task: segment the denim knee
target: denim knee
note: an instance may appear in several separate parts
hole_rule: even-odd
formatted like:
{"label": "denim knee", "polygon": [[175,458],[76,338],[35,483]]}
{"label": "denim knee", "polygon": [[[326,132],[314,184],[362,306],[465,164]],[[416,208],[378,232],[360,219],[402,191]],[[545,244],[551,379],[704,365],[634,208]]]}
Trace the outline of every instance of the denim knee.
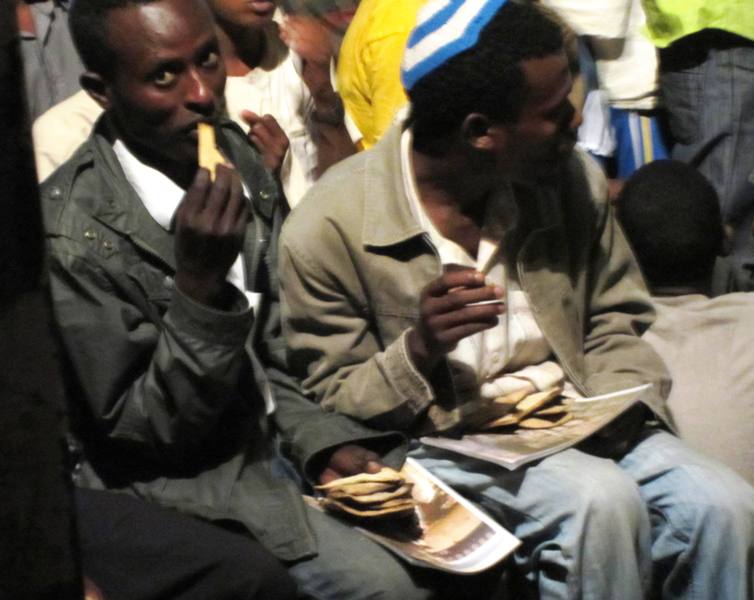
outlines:
{"label": "denim knee", "polygon": [[636,531],[647,518],[647,510],[642,500],[638,487],[635,482],[612,461],[600,459],[593,459],[583,473],[575,472],[565,481],[559,498],[563,501],[563,510],[579,516],[584,526],[593,526],[600,532],[608,533],[615,530]]}
{"label": "denim knee", "polygon": [[694,539],[705,529],[710,537],[718,538],[724,544],[732,544],[734,539],[746,540],[750,546],[754,530],[754,490],[750,485],[721,465],[719,470],[712,471],[705,466],[693,465],[685,465],[679,468],[688,482],[686,498],[680,498],[676,505],[665,509],[670,515],[669,521],[690,538]]}

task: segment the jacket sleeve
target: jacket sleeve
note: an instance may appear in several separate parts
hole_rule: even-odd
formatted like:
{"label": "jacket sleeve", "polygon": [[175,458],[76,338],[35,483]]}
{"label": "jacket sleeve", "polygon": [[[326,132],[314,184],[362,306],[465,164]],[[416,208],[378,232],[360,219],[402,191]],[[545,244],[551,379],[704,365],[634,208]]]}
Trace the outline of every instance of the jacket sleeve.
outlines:
{"label": "jacket sleeve", "polygon": [[[283,302],[283,321],[288,343],[290,366],[302,378],[305,389],[311,391],[324,408],[351,416],[379,429],[410,430],[419,416],[424,414],[435,399],[435,390],[413,365],[409,357],[404,334],[397,338],[383,343],[369,314],[369,304],[347,248],[343,247],[337,234],[313,224],[304,235],[299,227],[310,226],[306,219],[294,214],[284,228],[281,244],[280,272]],[[306,242],[317,239],[316,245]]]}
{"label": "jacket sleeve", "polygon": [[194,302],[176,289],[162,317],[146,297],[139,299],[132,281],[124,282],[121,275],[113,275],[93,256],[78,248],[79,243],[63,236],[51,239],[50,280],[54,311],[66,353],[77,383],[77,392],[83,395],[99,436],[116,443],[125,443],[151,460],[178,466],[189,463],[189,456],[198,451],[223,414],[231,408],[238,410],[245,403],[241,382],[248,365],[244,346],[251,324],[251,313],[241,295],[235,312],[220,312]]}
{"label": "jacket sleeve", "polygon": [[646,383],[654,384],[642,399],[657,415],[667,420],[665,401],[670,390],[670,378],[662,360],[641,336],[653,322],[655,314],[648,291],[633,253],[615,217],[612,205],[605,200],[597,218],[594,241],[589,258],[587,293],[587,312],[585,322],[584,357],[587,387],[596,394]]}
{"label": "jacket sleeve", "polygon": [[[400,467],[405,456],[406,439],[398,432],[378,432],[363,425],[346,415],[325,411],[309,397],[303,395],[301,381],[291,373],[287,360],[287,348],[281,326],[279,292],[277,277],[273,275],[267,293],[267,309],[260,354],[277,408],[273,416],[283,444],[283,449],[294,461],[310,482],[315,482],[325,465],[324,461],[335,448],[344,444],[353,443],[365,446],[377,452],[385,463],[396,468]],[[276,242],[280,226],[276,224],[273,228],[271,251],[268,255],[268,265],[273,274],[278,273]]]}

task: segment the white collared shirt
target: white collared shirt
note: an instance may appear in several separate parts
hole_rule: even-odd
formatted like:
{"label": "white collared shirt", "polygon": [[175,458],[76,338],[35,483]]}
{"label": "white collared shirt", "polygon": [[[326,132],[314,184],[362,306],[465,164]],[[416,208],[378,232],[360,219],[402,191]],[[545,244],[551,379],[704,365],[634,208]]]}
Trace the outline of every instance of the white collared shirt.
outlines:
{"label": "white collared shirt", "polygon": [[[511,186],[506,187],[487,203],[477,257],[472,257],[459,245],[443,236],[435,227],[420,201],[411,160],[412,132],[406,128],[401,137],[401,161],[405,192],[413,214],[435,248],[443,265],[455,264],[487,272],[487,281],[504,289],[506,311],[500,318],[497,326],[460,340],[455,349],[448,354],[449,363],[454,372],[454,382],[459,392],[480,393],[482,397],[492,398],[512,392],[531,384],[538,390],[547,389],[563,381],[564,375],[559,365],[550,359],[552,350],[535,320],[527,297],[513,273],[508,273],[499,248],[505,233],[513,227],[517,219],[518,211]],[[473,382],[465,375],[470,369],[454,369],[454,362],[469,367],[475,376]]]}
{"label": "white collared shirt", "polygon": [[[186,192],[171,179],[158,170],[144,163],[135,156],[119,138],[113,145],[113,149],[127,180],[139,197],[149,213],[156,222],[167,231],[171,231],[175,213]],[[248,290],[246,285],[245,270],[245,263],[242,253],[240,253],[229,270],[227,276],[227,281],[243,292],[253,310],[257,309],[260,298],[259,294]],[[244,194],[249,198],[249,193],[244,183]]]}

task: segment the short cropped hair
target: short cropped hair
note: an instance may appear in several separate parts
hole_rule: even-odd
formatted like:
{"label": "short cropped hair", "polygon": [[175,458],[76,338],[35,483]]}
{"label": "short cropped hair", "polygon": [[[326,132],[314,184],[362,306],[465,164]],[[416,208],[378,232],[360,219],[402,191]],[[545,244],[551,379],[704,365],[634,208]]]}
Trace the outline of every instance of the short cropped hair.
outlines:
{"label": "short cropped hair", "polygon": [[107,22],[107,16],[112,10],[124,8],[131,5],[141,5],[150,4],[158,0],[74,0],[69,13],[69,25],[74,43],[82,61],[86,68],[106,78],[111,78],[116,62],[117,54],[108,41]]}
{"label": "short cropped hair", "polygon": [[539,8],[509,0],[483,29],[476,45],[453,57],[444,64],[418,80],[408,93],[411,103],[411,112],[407,122],[412,128],[416,149],[433,155],[437,142],[457,130],[468,115],[477,111],[499,122],[516,122],[527,94],[525,78],[520,63],[528,59],[545,57],[563,50],[564,41],[561,26]]}
{"label": "short cropped hair", "polygon": [[707,280],[711,277],[716,257],[721,250],[724,236],[718,196],[710,182],[697,170],[682,162],[671,160],[661,160],[647,164],[636,171],[626,184],[618,200],[617,213],[627,237],[634,250],[643,272],[651,287],[684,285]]}

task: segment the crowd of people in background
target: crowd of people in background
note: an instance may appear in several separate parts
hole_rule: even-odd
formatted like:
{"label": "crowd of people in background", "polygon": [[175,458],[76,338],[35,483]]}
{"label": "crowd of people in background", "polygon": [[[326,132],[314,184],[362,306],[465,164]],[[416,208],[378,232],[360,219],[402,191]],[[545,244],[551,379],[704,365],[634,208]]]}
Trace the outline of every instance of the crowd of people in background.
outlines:
{"label": "crowd of people in background", "polygon": [[[15,0],[26,100],[43,211],[52,308],[66,368],[79,544],[90,592],[107,599],[634,598],[751,599],[754,582],[754,362],[748,346],[754,324],[754,6],[738,0]],[[454,576],[409,565],[351,526],[303,502],[314,485],[402,463],[409,456],[511,530],[522,542],[511,560],[480,576]],[[420,444],[422,435],[458,435],[481,421],[499,396],[561,387],[574,396],[590,396],[651,382],[638,404],[584,443],[514,471]],[[212,124],[224,163],[213,174],[196,163],[199,123]]]}

